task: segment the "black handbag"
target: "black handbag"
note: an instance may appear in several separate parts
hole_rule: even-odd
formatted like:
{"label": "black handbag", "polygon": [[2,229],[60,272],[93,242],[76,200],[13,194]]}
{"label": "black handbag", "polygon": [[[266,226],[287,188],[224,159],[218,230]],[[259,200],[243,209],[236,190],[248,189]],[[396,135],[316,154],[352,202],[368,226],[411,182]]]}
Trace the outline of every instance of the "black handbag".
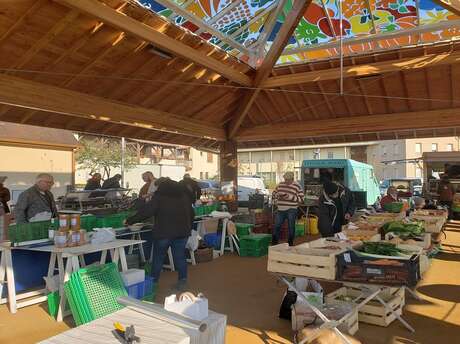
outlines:
{"label": "black handbag", "polygon": [[282,302],[279,313],[279,318],[289,320],[291,320],[291,311],[292,305],[296,303],[297,299],[297,293],[293,291],[287,290]]}

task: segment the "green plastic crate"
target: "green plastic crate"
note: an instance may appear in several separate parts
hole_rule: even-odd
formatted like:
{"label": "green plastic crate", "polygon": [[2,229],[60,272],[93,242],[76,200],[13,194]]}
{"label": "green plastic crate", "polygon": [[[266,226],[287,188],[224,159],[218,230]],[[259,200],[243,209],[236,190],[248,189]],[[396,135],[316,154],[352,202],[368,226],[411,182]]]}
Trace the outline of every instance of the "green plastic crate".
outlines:
{"label": "green plastic crate", "polygon": [[240,256],[243,257],[260,257],[264,256],[268,254],[268,246],[264,246],[256,249],[252,249],[240,248]]}
{"label": "green plastic crate", "polygon": [[303,223],[300,223],[295,225],[295,237],[300,237],[305,235],[305,227]]}
{"label": "green plastic crate", "polygon": [[82,229],[84,229],[89,232],[90,231],[97,227],[98,219],[96,216],[92,215],[85,215],[80,217],[80,225]]}
{"label": "green plastic crate", "polygon": [[18,224],[10,225],[8,228],[8,237],[11,242],[16,243],[35,240],[46,239],[48,238],[48,231],[51,226],[51,221],[43,221],[27,223]]}
{"label": "green plastic crate", "polygon": [[252,230],[254,226],[253,224],[241,223],[236,223],[235,226],[236,226],[237,236],[240,237],[246,236],[251,234]]}
{"label": "green plastic crate", "polygon": [[68,281],[64,286],[64,290],[66,295],[67,301],[69,305],[70,309],[76,325],[79,326],[85,323],[81,318],[80,314],[77,308],[76,303],[73,297],[73,294],[70,287],[70,283]]}
{"label": "green plastic crate", "polygon": [[259,250],[262,248],[266,247],[267,249],[270,244],[272,238],[272,234],[250,234],[250,235],[242,237],[239,242],[240,246],[240,249],[253,251],[255,250]]}
{"label": "green plastic crate", "polygon": [[388,203],[384,205],[384,210],[388,212],[395,213],[400,213],[403,207],[403,203],[401,202],[391,202],[393,203]]}
{"label": "green plastic crate", "polygon": [[158,283],[154,283],[152,289],[152,293],[145,296],[141,299],[142,301],[153,302],[154,302],[158,287]]}

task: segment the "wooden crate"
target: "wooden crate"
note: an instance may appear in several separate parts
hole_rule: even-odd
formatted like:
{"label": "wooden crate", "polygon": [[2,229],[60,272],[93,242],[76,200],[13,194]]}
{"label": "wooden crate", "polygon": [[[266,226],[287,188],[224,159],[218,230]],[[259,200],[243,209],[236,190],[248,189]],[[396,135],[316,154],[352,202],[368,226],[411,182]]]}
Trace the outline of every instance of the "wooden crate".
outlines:
{"label": "wooden crate", "polygon": [[[386,327],[390,325],[396,318],[396,315],[391,311],[393,310],[399,315],[401,315],[405,304],[405,293],[404,288],[389,288],[378,295],[387,303],[387,309],[378,301],[374,299],[361,307],[358,312],[358,318],[360,322]],[[326,302],[330,302],[333,300],[340,300],[340,296],[348,296],[354,299],[358,297],[361,293],[360,289],[350,284],[331,293],[326,296]],[[358,304],[366,298],[363,296],[354,302]]]}
{"label": "wooden crate", "polygon": [[[311,317],[313,311],[305,312],[305,306],[299,307],[294,305],[291,312],[291,323],[293,331],[298,331],[305,327],[309,326],[313,328],[319,326],[323,323],[315,317]],[[338,327],[339,330],[343,332],[348,334],[353,335],[358,331],[359,327],[359,318],[358,311],[357,307],[354,307],[353,311],[349,314],[347,316],[344,320]],[[312,323],[315,318],[317,319],[312,325]],[[334,303],[337,301],[332,301],[330,302]]]}
{"label": "wooden crate", "polygon": [[379,241],[381,240],[381,236],[378,232],[370,230],[350,229],[346,228],[341,231],[351,240],[358,241],[362,239],[362,241]]}
{"label": "wooden crate", "polygon": [[[424,240],[416,240],[414,244],[410,244],[423,248],[421,249],[428,249],[431,245],[432,240],[432,236],[431,233],[425,233],[422,235],[422,239]],[[385,240],[390,240],[390,237],[395,237],[388,233],[385,236]]]}
{"label": "wooden crate", "polygon": [[430,233],[440,233],[443,227],[446,220],[445,220],[444,216],[431,216],[416,214],[412,214],[410,219],[421,221],[425,222],[424,223],[425,232]]}
{"label": "wooden crate", "polygon": [[345,251],[348,248],[329,249],[313,247],[322,243],[316,241],[311,243],[304,243],[300,245],[289,247],[287,243],[269,247],[267,271],[272,272],[290,275],[331,280],[335,280],[336,274],[336,255]]}
{"label": "wooden crate", "polygon": [[419,259],[420,269],[420,273],[422,277],[425,273],[426,273],[430,266],[431,262],[427,255],[425,254],[421,254]]}

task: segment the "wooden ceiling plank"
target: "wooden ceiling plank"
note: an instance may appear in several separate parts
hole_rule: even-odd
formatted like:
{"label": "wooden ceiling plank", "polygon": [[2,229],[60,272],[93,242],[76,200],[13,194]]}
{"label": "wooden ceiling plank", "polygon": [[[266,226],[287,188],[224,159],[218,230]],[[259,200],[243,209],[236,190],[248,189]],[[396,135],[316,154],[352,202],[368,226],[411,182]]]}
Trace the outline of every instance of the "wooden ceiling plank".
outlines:
{"label": "wooden ceiling plank", "polygon": [[322,96],[327,107],[329,111],[331,116],[334,116],[335,114],[334,110],[330,101],[329,100],[328,96],[325,93],[324,87],[323,86],[321,82],[317,82],[317,85],[320,90]]}
{"label": "wooden ceiling plank", "polygon": [[70,10],[63,18],[56,22],[50,30],[30,47],[27,52],[24,53],[14,64],[10,69],[20,69],[25,65],[43,48],[47,45],[72,22],[79,16],[79,12],[75,10]]}
{"label": "wooden ceiling plank", "polygon": [[[403,58],[395,60],[377,62],[368,64],[344,66],[344,78],[352,77],[372,75],[405,70],[411,70],[423,68],[430,66],[451,65],[451,64],[460,63],[460,51],[453,51],[440,54],[431,54],[414,58]],[[261,83],[261,87],[270,88],[304,83],[331,80],[337,80],[340,76],[340,68],[332,68],[325,70],[320,70],[270,77]]]}
{"label": "wooden ceiling plank", "polygon": [[362,96],[363,101],[364,100],[366,107],[367,110],[370,115],[374,114],[374,113],[370,104],[369,99],[365,91],[365,88],[362,83],[362,80],[358,79],[357,81],[358,83],[358,87]]}
{"label": "wooden ceiling plank", "polygon": [[15,20],[14,24],[9,27],[0,37],[0,44],[12,34],[17,28],[21,26],[26,18],[40,8],[46,1],[44,0],[36,0],[33,4],[33,5],[28,8],[27,11],[22,14],[19,18]]}
{"label": "wooden ceiling plank", "polygon": [[460,0],[432,0],[436,3],[458,16],[460,16]]}
{"label": "wooden ceiling plank", "polygon": [[228,133],[229,138],[233,138],[243,122],[260,91],[259,87],[262,83],[270,74],[285,46],[292,35],[296,27],[312,0],[297,0],[279,31],[275,40],[272,45],[261,66],[257,71],[252,86],[256,88],[248,90],[239,107],[234,118],[230,123]]}
{"label": "wooden ceiling plank", "polygon": [[113,26],[128,34],[133,35],[158,47],[173,54],[194,62],[212,70],[230,80],[243,85],[249,86],[252,80],[246,75],[227,65],[222,62],[215,59],[158,31],[128,16],[122,14],[102,3],[96,1],[86,0],[54,0],[65,5],[97,18],[109,25]]}
{"label": "wooden ceiling plank", "polygon": [[430,129],[437,128],[448,128],[460,125],[460,116],[458,116],[460,108],[452,108],[454,109],[430,110],[425,111],[363,116],[358,116],[344,117],[311,121],[303,121],[284,123],[282,126],[274,124],[242,129],[236,137],[236,141],[254,141],[269,140],[289,138],[302,138],[306,136],[317,137],[321,137],[347,134],[360,134],[380,132],[393,132],[399,130]]}
{"label": "wooden ceiling plank", "polygon": [[80,117],[90,120],[100,120],[156,130],[176,132],[191,136],[205,136],[214,137],[221,140],[225,139],[225,133],[223,129],[189,119],[185,119],[173,114],[152,109],[148,109],[119,102],[114,102],[106,99],[32,81],[2,74],[0,78],[0,103],[4,104],[56,113],[76,117]]}

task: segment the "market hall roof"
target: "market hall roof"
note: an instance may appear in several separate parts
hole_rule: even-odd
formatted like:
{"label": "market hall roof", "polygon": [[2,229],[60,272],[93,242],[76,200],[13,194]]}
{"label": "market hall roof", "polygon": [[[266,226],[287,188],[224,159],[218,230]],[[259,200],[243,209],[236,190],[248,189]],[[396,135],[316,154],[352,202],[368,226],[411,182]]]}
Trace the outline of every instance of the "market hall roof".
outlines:
{"label": "market hall roof", "polygon": [[[314,0],[304,12],[276,64],[297,63],[339,56],[340,37],[344,38],[343,52],[345,56],[368,53],[372,51],[397,48],[451,40],[459,36],[460,17],[439,4],[429,0],[342,0]],[[293,7],[293,0],[136,0],[143,6],[167,18],[170,22],[188,29],[203,38],[253,66],[259,66]]]}
{"label": "market hall roof", "polygon": [[[377,49],[344,57],[344,93],[339,91],[340,61],[335,57],[273,68],[280,55],[289,48],[289,43],[312,3],[304,0],[295,1],[291,11],[285,12],[283,25],[273,24],[273,44],[267,36],[269,49],[253,69],[242,56],[234,56],[203,35],[209,27],[197,34],[167,21],[173,18],[179,19],[177,13],[164,18],[133,0],[11,0],[0,2],[0,101],[0,120],[59,128],[90,133],[119,136],[217,149],[221,140],[236,139],[240,147],[246,147],[372,140],[388,138],[455,134],[460,124],[457,114],[459,105],[458,81],[460,77],[460,46],[456,39],[395,49]],[[456,17],[448,14],[447,19],[449,32],[455,28]],[[230,6],[240,6],[233,2],[217,12],[213,19]],[[356,34],[348,39],[369,39]],[[434,13],[450,13],[437,7]],[[271,3],[259,4],[262,11]],[[455,12],[456,1],[448,5]],[[263,39],[263,29],[256,41]],[[317,47],[324,48],[319,41]]]}

